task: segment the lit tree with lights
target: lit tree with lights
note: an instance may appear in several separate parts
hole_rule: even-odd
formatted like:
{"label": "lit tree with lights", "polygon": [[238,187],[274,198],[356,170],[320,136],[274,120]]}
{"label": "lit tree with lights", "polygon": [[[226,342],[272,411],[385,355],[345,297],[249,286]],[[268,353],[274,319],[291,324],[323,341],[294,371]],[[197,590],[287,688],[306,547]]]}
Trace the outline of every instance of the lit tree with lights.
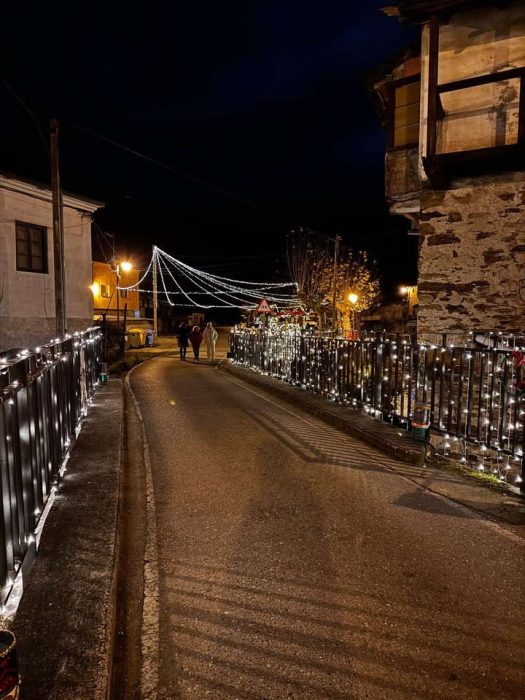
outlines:
{"label": "lit tree with lights", "polygon": [[[307,232],[300,230],[291,234],[288,246],[288,260],[292,278],[297,285],[297,294],[303,304],[318,313],[322,329],[328,326],[327,316],[333,301],[335,275],[336,308],[342,316],[350,316],[352,311],[363,311],[371,306],[377,298],[379,291],[379,283],[374,265],[370,263],[366,252],[340,247],[338,254],[337,263],[334,267],[334,258],[333,243],[328,239],[324,239]],[[355,300],[353,304],[349,301],[349,294]]]}

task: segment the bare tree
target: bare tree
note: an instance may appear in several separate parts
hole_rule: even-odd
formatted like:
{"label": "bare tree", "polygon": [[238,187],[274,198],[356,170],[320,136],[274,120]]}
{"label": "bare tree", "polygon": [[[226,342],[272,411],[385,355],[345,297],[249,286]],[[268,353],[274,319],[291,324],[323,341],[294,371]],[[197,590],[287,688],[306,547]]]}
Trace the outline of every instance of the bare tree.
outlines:
{"label": "bare tree", "polygon": [[[288,263],[292,278],[297,285],[297,293],[303,304],[319,314],[322,328],[327,326],[327,315],[332,300],[334,272],[333,245],[329,239],[325,239],[306,231],[300,229],[291,233],[288,242]],[[356,311],[363,311],[373,304],[379,294],[379,283],[375,266],[369,262],[367,252],[355,251],[341,246],[336,279],[336,305],[339,312],[348,314],[352,308],[348,299],[350,293],[356,294],[358,300],[354,307]]]}

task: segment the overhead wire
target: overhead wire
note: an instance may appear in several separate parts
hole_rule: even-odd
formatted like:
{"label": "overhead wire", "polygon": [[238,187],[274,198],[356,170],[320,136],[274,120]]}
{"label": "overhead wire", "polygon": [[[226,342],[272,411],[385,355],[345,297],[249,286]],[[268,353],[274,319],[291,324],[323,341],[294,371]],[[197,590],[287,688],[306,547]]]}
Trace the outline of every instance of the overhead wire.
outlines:
{"label": "overhead wire", "polygon": [[136,157],[156,165],[194,183],[202,186],[222,196],[280,221],[296,227],[297,223],[283,216],[256,204],[218,186],[177,168],[154,157],[150,156],[84,126],[73,121],[66,119],[64,122],[85,133],[133,155]]}

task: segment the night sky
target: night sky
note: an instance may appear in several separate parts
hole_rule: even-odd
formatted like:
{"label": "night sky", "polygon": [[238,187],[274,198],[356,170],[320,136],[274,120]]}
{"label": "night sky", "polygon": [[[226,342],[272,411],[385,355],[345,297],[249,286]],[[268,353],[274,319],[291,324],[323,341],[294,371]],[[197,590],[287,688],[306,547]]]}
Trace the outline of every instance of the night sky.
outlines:
{"label": "night sky", "polygon": [[[300,224],[329,237],[340,232],[346,244],[368,250],[378,263],[385,291],[391,292],[396,283],[415,281],[417,238],[406,236],[408,225],[402,218],[389,216],[384,200],[383,169],[385,138],[367,88],[367,72],[413,41],[416,32],[379,12],[384,1],[326,3],[319,0],[252,1],[222,3],[151,3],[140,8],[86,5],[80,13],[72,2],[55,17],[48,3],[4,9],[1,46],[2,74],[33,115],[0,82],[0,108],[3,116],[0,168],[48,182],[48,158],[35,122],[47,138],[49,116],[60,118],[62,182],[65,189],[102,200],[109,206],[96,217],[101,227],[115,234],[118,250],[132,255],[140,264],[153,242],[186,262],[223,274],[261,279],[288,273],[283,257],[288,230]],[[252,204],[248,206],[182,176],[120,150],[80,130],[75,124],[109,137]]]}

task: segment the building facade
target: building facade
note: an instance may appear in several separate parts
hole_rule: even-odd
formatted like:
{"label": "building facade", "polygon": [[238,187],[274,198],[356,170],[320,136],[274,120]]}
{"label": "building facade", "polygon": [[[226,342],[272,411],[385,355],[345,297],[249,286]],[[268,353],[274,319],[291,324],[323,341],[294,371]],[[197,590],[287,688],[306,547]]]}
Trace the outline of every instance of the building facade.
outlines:
{"label": "building facade", "polygon": [[387,150],[385,162],[385,189],[391,212],[409,218],[413,233],[419,233],[418,289],[419,305],[417,327],[419,339],[433,341],[444,332],[461,343],[471,331],[500,331],[508,335],[525,333],[525,10],[521,0],[506,2],[471,2],[464,0],[410,0],[392,3],[385,11],[403,21],[421,25],[421,43],[396,59],[373,85],[387,131]]}
{"label": "building facade", "polygon": [[[49,187],[6,175],[0,175],[0,351],[15,348],[31,348],[48,341],[56,335],[52,204],[51,191]],[[65,277],[65,293],[67,309],[68,333],[92,326],[91,261],[91,216],[103,204],[74,195],[63,194]]]}

